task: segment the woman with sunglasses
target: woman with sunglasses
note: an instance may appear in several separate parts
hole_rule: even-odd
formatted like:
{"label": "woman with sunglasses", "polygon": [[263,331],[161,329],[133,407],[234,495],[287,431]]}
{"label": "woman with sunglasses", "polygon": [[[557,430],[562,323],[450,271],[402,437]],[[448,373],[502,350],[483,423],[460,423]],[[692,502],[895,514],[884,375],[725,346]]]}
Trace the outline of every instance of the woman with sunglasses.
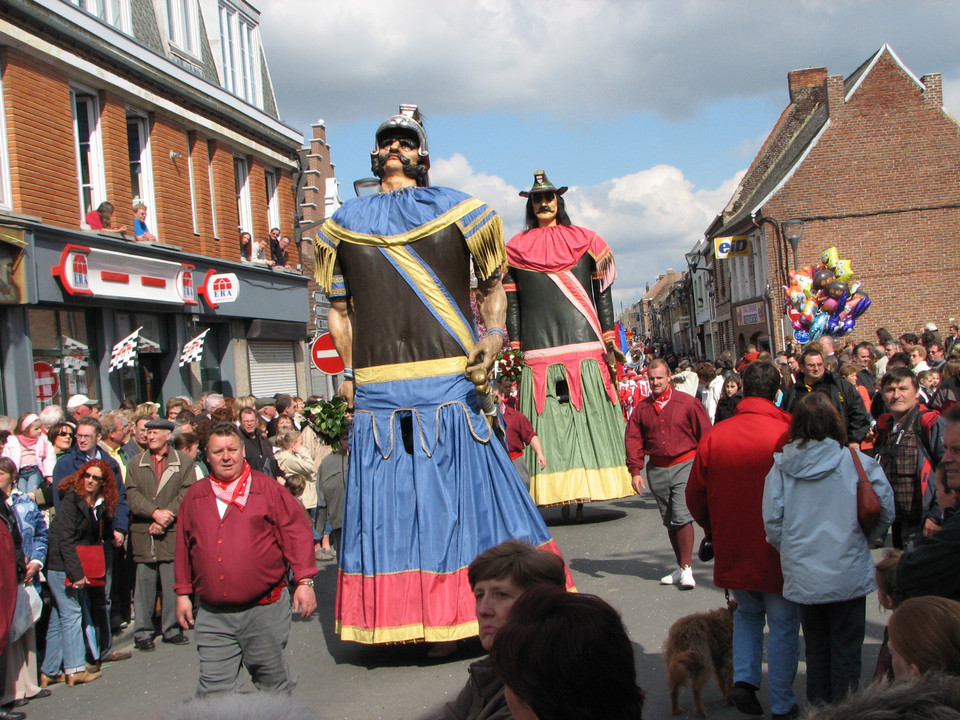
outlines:
{"label": "woman with sunglasses", "polygon": [[19,474],[18,489],[29,494],[34,493],[44,480],[52,478],[56,457],[55,449],[42,431],[41,421],[36,413],[23,413],[18,419],[13,434],[9,436],[3,448],[2,455],[11,459],[17,467]]}
{"label": "woman with sunglasses", "polygon": [[82,605],[87,604],[86,589],[95,578],[86,577],[76,546],[102,546],[104,537],[112,537],[112,518],[119,497],[113,473],[107,463],[98,458],[83,464],[76,473],[63,480],[57,489],[64,494],[49,533],[48,582],[54,600],[47,633],[46,655],[41,668],[40,687],[65,681],[68,686],[93,681],[102,675],[99,670],[92,672],[86,670],[84,639],[82,624]]}
{"label": "woman with sunglasses", "polygon": [[57,459],[63,456],[73,445],[75,434],[75,429],[72,424],[64,421],[55,424],[47,433],[47,438],[52,444],[55,450]]}

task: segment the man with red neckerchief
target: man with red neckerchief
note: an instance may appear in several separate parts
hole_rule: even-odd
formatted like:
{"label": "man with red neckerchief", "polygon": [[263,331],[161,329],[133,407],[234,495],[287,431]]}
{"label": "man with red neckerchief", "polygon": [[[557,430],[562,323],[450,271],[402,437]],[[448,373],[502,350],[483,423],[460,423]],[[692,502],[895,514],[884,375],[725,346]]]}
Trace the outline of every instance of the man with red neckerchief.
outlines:
{"label": "man with red neckerchief", "polygon": [[667,363],[659,358],[650,362],[647,371],[651,394],[638,403],[627,424],[625,438],[627,465],[635,489],[639,494],[647,485],[642,474],[645,455],[650,458],[647,474],[650,489],[656,500],[677,561],[677,569],[660,579],[660,584],[677,585],[684,591],[696,587],[691,565],[694,540],[693,519],[686,505],[686,485],[700,439],[712,426],[701,401],[670,386],[671,371]]}
{"label": "man with red neckerchief", "polygon": [[291,693],[298,679],[287,664],[284,655],[291,619],[287,574],[290,570],[297,585],[293,598],[293,609],[306,619],[317,608],[312,578],[317,574],[312,532],[305,514],[291,494],[272,478],[250,468],[244,457],[244,445],[236,425],[220,422],[210,431],[206,454],[212,474],[191,486],[181,503],[175,561],[177,619],[184,629],[194,626],[192,594],[199,596],[199,608],[195,624],[195,638],[201,662],[197,696],[237,690],[240,666],[247,667],[258,691]]}

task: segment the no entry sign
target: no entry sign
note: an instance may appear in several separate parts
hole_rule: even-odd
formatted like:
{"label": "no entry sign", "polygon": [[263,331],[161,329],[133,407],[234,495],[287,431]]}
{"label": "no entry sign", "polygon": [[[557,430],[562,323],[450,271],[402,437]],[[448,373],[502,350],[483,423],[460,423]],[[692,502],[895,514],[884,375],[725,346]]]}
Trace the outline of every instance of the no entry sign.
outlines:
{"label": "no entry sign", "polygon": [[344,365],[334,346],[332,337],[329,333],[325,333],[318,336],[311,344],[311,354],[312,360],[317,369],[326,374],[333,375],[341,373],[344,369]]}
{"label": "no entry sign", "polygon": [[53,367],[49,363],[43,362],[35,362],[33,367],[34,371],[35,396],[41,408],[47,405],[57,393],[59,388],[59,382]]}

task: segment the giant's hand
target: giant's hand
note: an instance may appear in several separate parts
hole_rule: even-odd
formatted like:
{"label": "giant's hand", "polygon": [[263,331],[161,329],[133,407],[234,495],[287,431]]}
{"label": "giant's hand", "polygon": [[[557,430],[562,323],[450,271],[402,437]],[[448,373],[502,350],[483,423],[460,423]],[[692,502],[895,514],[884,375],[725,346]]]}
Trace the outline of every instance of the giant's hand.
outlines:
{"label": "giant's hand", "polygon": [[626,364],[627,359],[625,354],[615,345],[607,346],[607,361],[608,365],[614,366],[615,363]]}
{"label": "giant's hand", "polygon": [[465,373],[469,376],[472,371],[478,369],[489,371],[495,361],[502,344],[502,338],[495,333],[490,333],[485,336],[473,347],[468,356],[466,369]]}
{"label": "giant's hand", "polygon": [[193,625],[193,609],[192,602],[189,595],[177,595],[176,615],[179,625],[184,629],[190,629]]}
{"label": "giant's hand", "polygon": [[337,391],[337,395],[343,398],[346,402],[348,410],[352,412],[354,406],[355,386],[355,382],[352,378],[348,378],[341,383]]}

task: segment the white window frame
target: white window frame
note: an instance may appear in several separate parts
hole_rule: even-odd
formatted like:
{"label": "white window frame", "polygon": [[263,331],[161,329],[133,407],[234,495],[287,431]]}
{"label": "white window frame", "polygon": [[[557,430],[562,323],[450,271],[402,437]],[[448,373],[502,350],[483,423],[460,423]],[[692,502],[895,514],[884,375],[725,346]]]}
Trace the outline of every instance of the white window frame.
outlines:
{"label": "white window frame", "polygon": [[131,25],[130,0],[69,0],[72,4],[114,28],[128,35],[132,34]]}
{"label": "white window frame", "polygon": [[208,167],[208,176],[210,197],[211,215],[211,219],[213,227],[213,236],[215,240],[220,240],[217,212],[215,181],[215,167],[209,142],[207,147]]}
{"label": "white window frame", "polygon": [[[97,208],[106,198],[105,188],[106,184],[103,159],[103,151],[100,126],[100,110],[98,93],[85,88],[73,87],[71,91],[71,105],[73,116],[75,155],[78,183],[78,196],[80,208],[81,227],[88,227],[85,220],[86,213]],[[88,143],[87,159],[89,176],[90,200],[90,208],[85,208],[84,201],[85,185],[83,181],[82,164],[82,152],[79,131],[78,103],[83,99],[87,104],[86,113],[90,135]]]}
{"label": "white window frame", "polygon": [[197,207],[197,200],[195,170],[194,166],[193,155],[196,139],[195,135],[189,131],[185,131],[185,136],[187,152],[187,160],[191,210],[192,228],[195,236],[199,236],[199,231]]}
{"label": "white window frame", "polygon": [[[126,118],[128,134],[131,123],[136,123],[140,146],[140,170],[139,177],[140,193],[133,198],[134,203],[140,202],[147,206],[153,214],[153,224],[156,224],[156,214],[150,131],[150,122],[147,116],[138,111],[128,108]],[[129,135],[128,137],[128,162],[131,166],[133,161],[129,157]],[[155,227],[152,232],[159,237],[159,229]],[[135,193],[131,185],[131,194]]]}
{"label": "white window frame", "polygon": [[183,52],[194,58],[200,58],[200,32],[196,0],[163,0],[168,32],[168,38],[171,45],[178,50]]}
{"label": "white window frame", "polygon": [[281,224],[281,220],[278,197],[278,175],[276,171],[267,169],[264,173],[265,177],[266,197],[268,213],[268,221],[269,229],[278,228],[282,231]]}
{"label": "white window frame", "polygon": [[2,77],[2,73],[0,73],[0,208],[9,210],[12,209],[12,191],[10,181],[10,176],[9,153],[7,141],[5,121],[5,110],[3,94]]}
{"label": "white window frame", "polygon": [[262,82],[260,64],[260,47],[259,28],[256,21],[231,4],[221,2],[218,7],[219,12],[222,82],[223,88],[250,104],[262,109]]}
{"label": "white window frame", "polygon": [[246,157],[234,156],[234,167],[238,214],[238,232],[250,232],[251,238],[255,239],[255,235],[250,190],[250,182],[249,163]]}

